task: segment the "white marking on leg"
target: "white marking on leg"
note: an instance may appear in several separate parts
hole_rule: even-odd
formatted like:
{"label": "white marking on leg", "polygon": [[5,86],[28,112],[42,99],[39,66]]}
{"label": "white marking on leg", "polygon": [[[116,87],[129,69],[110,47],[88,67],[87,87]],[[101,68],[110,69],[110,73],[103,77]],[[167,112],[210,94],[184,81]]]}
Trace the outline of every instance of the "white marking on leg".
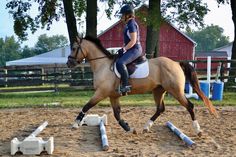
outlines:
{"label": "white marking on leg", "polygon": [[194,120],[193,123],[193,127],[195,131],[196,134],[198,134],[202,132],[202,129],[201,131],[200,126],[197,120]]}
{"label": "white marking on leg", "polygon": [[154,122],[152,120],[148,120],[146,124],[144,126],[144,130],[149,131],[152,126]]}
{"label": "white marking on leg", "polygon": [[75,123],[72,125],[72,128],[76,129],[80,127],[79,126],[77,122],[73,122]]}

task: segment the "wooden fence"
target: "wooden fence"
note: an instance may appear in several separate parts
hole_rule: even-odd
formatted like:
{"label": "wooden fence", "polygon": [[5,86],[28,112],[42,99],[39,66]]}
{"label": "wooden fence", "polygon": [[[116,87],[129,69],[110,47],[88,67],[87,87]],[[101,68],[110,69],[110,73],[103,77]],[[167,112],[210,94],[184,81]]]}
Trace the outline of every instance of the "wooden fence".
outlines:
{"label": "wooden fence", "polygon": [[[92,88],[93,82],[93,78],[89,63],[87,63],[78,65],[76,69],[70,69],[64,64],[43,65],[25,66],[10,66],[0,67],[0,87],[5,87],[28,86],[33,86],[44,85],[48,84],[53,85],[54,90],[57,90],[57,86],[60,84],[68,84],[72,86],[77,86],[83,88]],[[236,68],[231,68],[227,65],[230,63],[236,62],[236,60],[213,60],[212,63],[220,65],[221,69],[218,78],[222,80],[229,79],[235,79],[236,76],[230,76],[228,75],[231,70],[236,72]],[[199,80],[206,80],[206,67],[201,69],[196,69],[199,75]],[[207,60],[201,60],[199,61],[193,60],[184,62],[192,62],[195,67],[197,67],[197,64],[207,64]],[[215,79],[217,69],[212,67],[211,71],[212,71],[211,79]]]}

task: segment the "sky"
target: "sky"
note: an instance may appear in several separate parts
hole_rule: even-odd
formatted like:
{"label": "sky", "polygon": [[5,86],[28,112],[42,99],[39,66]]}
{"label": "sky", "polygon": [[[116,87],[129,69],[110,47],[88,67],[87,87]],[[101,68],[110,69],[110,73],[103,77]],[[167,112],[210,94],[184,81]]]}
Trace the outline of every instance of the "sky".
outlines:
{"label": "sky", "polygon": [[[228,36],[230,37],[230,41],[233,41],[234,35],[234,28],[232,20],[232,15],[231,11],[230,4],[227,4],[218,6],[216,0],[203,0],[203,2],[207,3],[210,10],[210,12],[205,16],[204,21],[206,25],[212,25],[210,24],[218,25],[224,29],[224,35]],[[65,22],[64,19],[58,22],[54,22],[49,31],[45,30],[47,29],[39,30],[36,33],[32,34],[29,31],[28,41],[24,41],[21,46],[27,45],[30,47],[34,47],[34,46],[37,41],[38,37],[42,34],[47,34],[47,36],[58,35],[63,35],[67,37],[68,39],[68,36],[67,27]],[[16,34],[14,34],[13,25],[13,21],[12,17],[5,8],[7,1],[8,0],[1,0],[0,5],[0,17],[1,21],[0,26],[0,38],[4,38],[7,36],[11,36]],[[105,30],[110,27],[113,23],[117,21],[117,19],[110,20],[106,18],[105,12],[103,11],[107,6],[103,4],[98,7],[102,11],[98,13],[98,23],[97,30],[98,28],[98,33]],[[77,29],[81,29],[81,26],[80,28]],[[30,13],[33,14],[35,13]]]}

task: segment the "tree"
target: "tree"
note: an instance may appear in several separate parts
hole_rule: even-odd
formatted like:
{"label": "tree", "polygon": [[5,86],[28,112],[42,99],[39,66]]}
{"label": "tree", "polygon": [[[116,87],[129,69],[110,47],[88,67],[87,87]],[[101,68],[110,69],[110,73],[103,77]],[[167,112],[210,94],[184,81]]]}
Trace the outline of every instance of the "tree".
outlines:
{"label": "tree", "polygon": [[[172,23],[177,23],[180,28],[189,27],[190,25],[203,26],[203,20],[204,16],[208,13],[207,5],[200,0],[189,1],[183,0],[162,1],[158,0],[149,0],[149,7],[148,14],[146,18],[146,19],[150,18],[150,22],[147,23],[147,30],[146,49],[146,53],[150,56],[158,56],[158,48],[159,50],[158,41],[160,28],[162,23],[161,21],[164,20],[168,21]],[[158,37],[156,37],[152,35],[156,35]],[[160,21],[158,22],[156,24],[156,21]],[[151,12],[154,11],[155,9],[155,12]]]}
{"label": "tree", "polygon": [[[45,28],[45,27],[49,30],[51,25],[55,19],[55,21],[57,21],[62,17],[66,17],[66,20],[68,31],[70,42],[73,43],[78,33],[77,32],[76,20],[75,19],[73,3],[80,2],[80,0],[62,0],[64,1],[58,0],[38,0],[34,2],[33,0],[11,0],[11,1],[7,3],[6,8],[8,8],[10,13],[12,14],[14,21],[14,30],[16,35],[22,40],[26,40],[28,35],[27,31],[30,30],[33,34],[37,29],[41,28]],[[37,16],[35,17],[31,17],[30,14],[29,10],[32,8],[32,4],[38,4],[38,8],[39,12]]]}
{"label": "tree", "polygon": [[12,60],[19,59],[20,57],[20,53],[21,49],[20,48],[20,44],[15,40],[14,36],[10,36],[12,37],[6,37],[4,38],[6,39],[0,38],[0,66],[5,66],[6,61],[10,61]]}
{"label": "tree", "polygon": [[93,37],[97,37],[97,0],[87,0],[87,4],[86,11],[87,15],[86,16],[86,35],[93,36]]}
{"label": "tree", "polygon": [[[230,0],[230,2],[232,13],[232,18],[234,25],[234,38],[232,50],[232,55],[231,59],[234,60],[236,60],[236,39],[235,41],[236,37],[236,1],[234,0]],[[224,3],[222,4],[226,3],[229,3],[229,0],[218,0],[217,1],[219,4]],[[236,77],[236,72],[231,70],[229,75],[232,76]],[[236,68],[236,63],[232,62],[231,65],[232,68]]]}
{"label": "tree", "polygon": [[41,35],[40,35],[37,42],[35,46],[35,50],[36,52],[34,53],[39,54],[44,53],[52,50],[58,48],[62,47],[68,44],[68,41],[66,37],[62,35],[54,35],[50,37],[49,37],[45,34]]}
{"label": "tree", "polygon": [[[81,17],[84,12],[88,12],[86,18],[87,35],[97,36],[97,30],[96,28],[97,24],[97,10],[98,12],[97,4],[97,0],[11,0],[7,3],[6,7],[12,15],[14,20],[14,30],[16,35],[22,40],[26,40],[28,35],[27,31],[31,31],[33,33],[40,28],[45,28],[45,27],[49,30],[51,25],[55,19],[57,22],[61,17],[65,17],[69,36],[70,43],[74,42],[77,35],[78,35],[76,23],[81,20]],[[114,7],[114,4],[120,2],[117,0],[101,0],[99,1],[108,3],[109,8],[105,10],[106,14],[110,18],[112,12]],[[31,17],[28,11],[32,9],[32,4],[38,4],[38,8],[39,12],[36,17]],[[141,0],[125,0],[121,2],[122,4],[130,2],[136,3],[137,2],[141,3]]]}
{"label": "tree", "polygon": [[[76,36],[78,36],[77,28],[76,24],[76,20],[74,12],[73,4],[73,0],[63,0],[64,8],[65,16],[66,18],[67,28],[69,36],[70,44],[72,48],[72,45],[76,38]],[[77,2],[79,2],[79,0],[75,0],[75,4]]]}
{"label": "tree", "polygon": [[35,56],[33,55],[37,55],[35,53],[35,49],[33,48],[27,47],[29,46],[24,46],[22,50],[20,56],[21,54],[21,58],[25,58]]}
{"label": "tree", "polygon": [[[146,47],[146,51],[148,55],[147,56],[148,58],[152,58],[157,56],[157,52],[159,48],[159,36],[161,21],[161,8],[160,10],[161,4],[161,0],[149,0],[148,17],[150,17],[146,19],[150,19],[147,22],[147,32]],[[156,20],[151,20],[153,19],[158,19]]]}
{"label": "tree", "polygon": [[[234,25],[234,38],[232,50],[232,58],[230,58],[236,60],[236,39],[235,41],[236,37],[236,4],[235,0],[231,0],[231,6],[232,14],[232,18]],[[232,76],[236,76],[236,72],[232,71],[230,71],[230,75]],[[231,67],[236,68],[236,63],[231,63]]]}
{"label": "tree", "polygon": [[212,50],[215,48],[217,48],[225,45],[229,43],[229,37],[224,36],[223,33],[224,29],[216,25],[211,25],[206,27],[205,27],[200,30],[196,31],[193,31],[190,29],[187,30],[186,34],[190,37],[195,41],[197,42],[197,45],[196,50],[199,51],[207,51]]}

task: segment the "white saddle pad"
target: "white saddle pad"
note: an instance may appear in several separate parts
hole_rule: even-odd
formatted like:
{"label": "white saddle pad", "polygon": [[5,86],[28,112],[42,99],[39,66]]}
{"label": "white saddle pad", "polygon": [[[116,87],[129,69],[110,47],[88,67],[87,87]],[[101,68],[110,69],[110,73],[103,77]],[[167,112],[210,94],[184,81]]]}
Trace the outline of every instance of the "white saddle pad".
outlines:
{"label": "white saddle pad", "polygon": [[[146,78],[149,74],[149,66],[148,61],[145,61],[144,63],[136,65],[137,68],[136,69],[133,74],[130,75],[130,78]],[[117,77],[120,78],[120,75],[116,67],[116,63],[114,63],[114,71]]]}

